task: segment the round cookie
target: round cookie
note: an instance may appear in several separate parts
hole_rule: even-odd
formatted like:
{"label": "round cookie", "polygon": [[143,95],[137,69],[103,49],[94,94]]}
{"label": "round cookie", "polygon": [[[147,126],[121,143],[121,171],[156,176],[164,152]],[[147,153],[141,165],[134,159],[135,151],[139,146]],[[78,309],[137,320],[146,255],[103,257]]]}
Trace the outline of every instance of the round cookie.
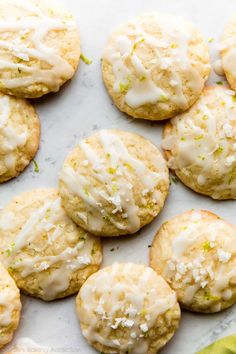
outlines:
{"label": "round cookie", "polygon": [[171,339],[178,327],[180,316],[180,309],[175,294],[161,276],[157,275],[151,268],[138,264],[127,263],[119,264],[116,263],[111,266],[107,267],[92,275],[83,285],[77,297],[76,302],[77,312],[80,322],[82,333],[88,342],[100,352],[107,354],[112,353],[122,354],[126,353],[155,354]]}
{"label": "round cookie", "polygon": [[93,236],[78,227],[69,219],[61,205],[61,200],[56,190],[47,189],[39,189],[23,193],[19,196],[10,202],[0,215],[0,227],[1,249],[0,259],[15,280],[19,288],[25,293],[42,299],[48,301],[68,296],[77,292],[85,280],[94,272],[98,271],[102,258],[102,253],[100,239]]}
{"label": "round cookie", "polygon": [[120,26],[111,36],[104,51],[102,65],[103,79],[109,93],[117,107],[122,111],[133,117],[154,120],[161,120],[169,118],[189,108],[198,98],[210,73],[209,56],[208,48],[201,35],[194,25],[181,17],[158,13],[153,13],[138,17]]}
{"label": "round cookie", "polygon": [[33,106],[25,100],[13,97],[0,93],[0,183],[4,182],[15,177],[26,168],[35,155],[38,149],[40,137],[40,122]]}
{"label": "round cookie", "polygon": [[229,22],[225,28],[221,41],[220,50],[220,52],[222,60],[222,67],[230,86],[231,86],[233,90],[236,90],[236,35],[236,16],[234,16]]}
{"label": "round cookie", "polygon": [[12,339],[14,332],[18,326],[20,318],[21,308],[20,294],[18,289],[14,281],[9,274],[5,268],[0,264],[0,290],[1,288],[0,297],[0,348],[9,343]]}
{"label": "round cookie", "polygon": [[154,239],[150,252],[150,266],[159,274],[164,277],[171,287],[176,291],[178,300],[183,308],[198,312],[209,313],[218,312],[227,308],[236,302],[236,227],[228,223],[216,215],[208,211],[196,211],[192,210],[184,213],[163,224]]}
{"label": "round cookie", "polygon": [[63,204],[68,214],[78,225],[96,235],[107,236],[116,236],[135,233],[141,228],[152,221],[162,208],[168,193],[169,185],[168,171],[166,163],[158,149],[151,143],[143,137],[132,133],[118,130],[101,130],[83,141],[71,151],[65,162],[60,175],[60,193]]}
{"label": "round cookie", "polygon": [[52,0],[22,0],[24,1],[12,0],[8,1],[0,0],[0,47],[1,51],[0,58],[0,91],[19,97],[30,98],[40,97],[50,92],[57,92],[63,84],[72,78],[78,65],[80,56],[80,42],[77,27],[73,18],[56,2]]}
{"label": "round cookie", "polygon": [[205,89],[200,99],[186,112],[174,118],[166,124],[164,131],[164,138],[162,146],[165,150],[168,161],[168,165],[176,174],[185,185],[197,192],[211,197],[215,199],[236,199],[236,103],[234,92],[229,90],[225,87],[217,87],[219,86]]}

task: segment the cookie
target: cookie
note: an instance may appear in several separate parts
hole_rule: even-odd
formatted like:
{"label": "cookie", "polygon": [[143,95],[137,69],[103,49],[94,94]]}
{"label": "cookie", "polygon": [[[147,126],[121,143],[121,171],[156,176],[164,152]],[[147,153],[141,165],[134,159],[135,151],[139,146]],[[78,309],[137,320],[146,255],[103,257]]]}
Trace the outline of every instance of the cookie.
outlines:
{"label": "cookie", "polygon": [[218,86],[205,89],[200,99],[186,112],[174,118],[166,124],[164,131],[164,138],[162,146],[165,150],[168,161],[168,165],[176,174],[185,185],[197,192],[211,197],[215,199],[236,199],[236,106],[235,93],[225,87]]}
{"label": "cookie", "polygon": [[0,93],[0,183],[4,182],[19,175],[19,173],[23,171],[33,158],[38,150],[40,137],[40,123],[36,112],[33,106],[25,100],[13,97]]}
{"label": "cookie", "polygon": [[76,307],[83,335],[89,343],[100,352],[107,354],[117,353],[118,354],[132,353],[147,354],[155,354],[171,339],[178,327],[180,316],[180,311],[179,306],[176,300],[176,296],[165,281],[150,268],[139,264],[127,263],[119,264],[115,263],[112,266],[105,268],[94,274],[84,283],[76,299]]}
{"label": "cookie", "polygon": [[60,174],[60,193],[63,204],[68,214],[78,225],[96,235],[107,236],[116,236],[134,233],[154,219],[163,207],[169,188],[168,170],[165,161],[157,148],[150,142],[143,137],[132,133],[118,130],[101,130],[83,141],[73,149],[67,158]]}
{"label": "cookie", "polygon": [[236,302],[236,228],[211,212],[202,210],[198,211],[192,210],[177,216],[168,222],[164,223],[154,238],[150,252],[150,266],[168,282],[172,289],[176,291],[178,300],[183,308],[193,311],[207,313],[211,313],[218,312],[227,308]]}
{"label": "cookie", "polygon": [[0,47],[1,51],[0,58],[0,91],[16,96],[26,98],[33,98],[40,97],[50,92],[57,92],[64,83],[72,78],[78,65],[80,56],[80,42],[77,27],[74,20],[56,1],[50,0],[22,0],[24,1],[12,0],[8,1],[0,0]]}
{"label": "cookie", "polygon": [[20,294],[18,289],[14,281],[9,274],[5,268],[0,263],[0,290],[1,288],[0,297],[0,348],[9,343],[12,339],[14,332],[18,326],[20,318],[21,308]]}
{"label": "cookie", "polygon": [[104,51],[102,63],[102,69],[104,82],[107,89],[116,106],[122,111],[135,118],[154,120],[161,120],[169,118],[189,108],[198,98],[209,75],[210,69],[208,48],[197,28],[191,23],[181,17],[158,13],[151,13],[136,18],[120,26],[110,37]]}
{"label": "cookie", "polygon": [[1,249],[0,259],[13,277],[22,292],[42,299],[48,301],[68,296],[77,292],[85,280],[94,272],[98,270],[102,259],[102,252],[99,238],[96,238],[75,225],[67,216],[61,205],[61,200],[56,190],[46,189],[39,189],[24,193],[12,200],[0,215],[0,227]]}
{"label": "cookie", "polygon": [[222,37],[220,47],[220,51],[222,62],[222,67],[230,86],[231,86],[233,90],[236,90],[236,63],[235,65],[236,59],[236,38],[235,40],[236,32],[236,16],[234,16],[229,22],[226,26]]}

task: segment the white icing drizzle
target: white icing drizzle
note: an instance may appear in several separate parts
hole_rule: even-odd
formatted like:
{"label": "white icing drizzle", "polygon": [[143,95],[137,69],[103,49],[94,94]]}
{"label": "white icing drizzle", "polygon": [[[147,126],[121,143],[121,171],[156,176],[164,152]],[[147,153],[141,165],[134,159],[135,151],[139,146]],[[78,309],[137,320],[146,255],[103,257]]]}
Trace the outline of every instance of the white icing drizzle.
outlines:
{"label": "white icing drizzle", "polygon": [[[36,3],[30,0],[26,0],[20,4],[15,1],[10,1],[11,5],[15,8],[19,7],[22,15],[17,18],[1,18],[0,29],[0,34],[2,38],[0,41],[0,53],[1,51],[0,67],[1,71],[7,72],[14,69],[19,74],[12,78],[6,78],[2,77],[1,81],[6,88],[13,89],[20,87],[25,87],[36,84],[44,84],[48,86],[51,91],[58,91],[63,82],[69,79],[73,76],[74,70],[70,64],[62,57],[57,48],[48,46],[45,42],[46,36],[52,31],[58,31],[73,30],[76,26],[72,19],[66,20],[54,19],[45,14]],[[15,59],[19,62],[14,63]],[[32,63],[36,60],[36,64]]]}
{"label": "white icing drizzle", "polygon": [[213,68],[215,73],[220,76],[224,76],[224,70],[222,65],[222,61],[221,59],[217,59],[217,60],[213,62]]}
{"label": "white icing drizzle", "polygon": [[[100,157],[92,147],[84,141],[78,144],[85,156],[87,164],[93,167],[88,170],[95,179],[102,183],[102,189],[94,188],[93,183],[83,176],[80,170],[75,171],[69,166],[64,167],[61,174],[61,180],[69,187],[72,192],[80,197],[86,205],[87,210],[86,216],[79,212],[78,216],[95,231],[97,229],[101,230],[107,221],[111,222],[116,228],[133,233],[140,229],[139,208],[135,202],[132,181],[131,179],[132,175],[137,176],[143,187],[143,195],[151,194],[154,202],[157,203],[159,199],[159,193],[155,189],[160,181],[167,178],[165,172],[158,173],[149,170],[144,163],[131,155],[125,145],[116,133],[108,130],[103,130],[98,133],[98,138],[104,152],[104,157]],[[115,206],[111,213],[108,214],[106,209],[106,204]],[[115,220],[116,214],[120,214],[125,222],[118,222]],[[162,166],[160,159],[156,159],[155,163],[158,169]]]}
{"label": "white icing drizzle", "polygon": [[[83,335],[87,338],[90,343],[97,342],[107,347],[114,348],[114,352],[118,351],[123,352],[128,351],[134,354],[147,354],[151,340],[148,335],[150,330],[154,327],[159,316],[163,316],[166,312],[174,307],[176,303],[176,298],[175,293],[171,290],[166,288],[166,285],[162,278],[156,275],[152,269],[130,263],[122,264],[115,263],[108,269],[101,270],[89,279],[81,289],[79,295],[81,302],[81,306],[78,310],[80,320],[82,324],[82,329]],[[119,335],[119,339],[113,340],[112,338],[116,337],[116,331],[120,331],[123,329],[124,333],[123,337]],[[139,271],[139,278],[132,279],[132,274]],[[101,320],[103,321],[102,332],[100,326]]]}
{"label": "white icing drizzle", "polygon": [[0,160],[2,160],[5,165],[7,169],[14,169],[15,165],[16,158],[15,154],[15,150],[25,145],[28,137],[28,129],[26,125],[21,125],[20,132],[18,127],[13,127],[10,118],[11,111],[10,102],[10,98],[4,95],[0,97]]}
{"label": "white icing drizzle", "polygon": [[[221,220],[217,219],[210,223],[203,219],[201,213],[193,211],[190,218],[182,224],[185,225],[174,235],[171,242],[172,246],[172,255],[169,259],[164,273],[166,277],[177,283],[179,281],[185,286],[185,290],[182,302],[189,305],[193,303],[194,297],[198,291],[206,288],[206,295],[209,301],[213,301],[213,307],[218,302],[231,300],[233,293],[229,287],[234,278],[236,284],[236,272],[233,268],[234,257],[236,253],[236,248],[234,245],[235,231],[232,227]],[[190,259],[190,251],[192,255]]]}
{"label": "white icing drizzle", "polygon": [[[168,162],[169,167],[175,170],[179,170],[186,171],[198,168],[200,172],[196,178],[196,182],[200,187],[204,184],[204,191],[209,183],[213,198],[218,198],[225,190],[229,190],[231,195],[235,197],[236,189],[236,181],[232,174],[232,172],[236,164],[235,160],[236,138],[236,122],[235,118],[236,110],[236,106],[234,100],[234,92],[226,89],[217,87],[210,92],[203,95],[195,105],[191,109],[190,113],[177,116],[171,120],[172,129],[163,140],[162,147],[167,150],[170,150],[172,155]],[[214,168],[214,178],[217,177],[215,186],[211,177]],[[217,113],[217,108],[214,107],[214,103],[218,105],[218,109],[222,111]],[[213,110],[216,109],[216,114]]]}
{"label": "white icing drizzle", "polygon": [[[20,232],[16,236],[13,243],[5,248],[5,253],[3,261],[6,266],[20,273],[23,278],[33,274],[38,274],[45,271],[50,270],[50,274],[44,277],[40,277],[38,280],[43,291],[43,299],[48,300],[55,299],[56,295],[64,291],[69,287],[71,276],[76,270],[82,269],[89,265],[94,264],[94,261],[91,252],[93,248],[94,242],[93,238],[85,234],[75,246],[66,248],[59,253],[54,250],[52,254],[48,254],[45,250],[55,244],[68,233],[67,228],[72,227],[71,231],[76,233],[76,226],[69,220],[61,206],[61,199],[59,197],[53,201],[46,202],[43,206],[32,212],[29,218],[21,228]],[[14,220],[12,220],[12,225],[8,226],[8,222],[9,218],[5,212],[1,216],[0,228],[6,232],[14,227]]]}
{"label": "white icing drizzle", "polygon": [[[124,101],[132,108],[137,108],[143,105],[169,101],[172,102],[182,109],[188,108],[188,102],[183,91],[182,80],[177,71],[183,72],[187,79],[187,84],[193,92],[200,93],[204,84],[204,80],[199,73],[193,66],[193,62],[188,54],[188,44],[191,37],[187,26],[184,26],[182,18],[160,14],[155,14],[149,17],[151,21],[156,21],[156,25],[160,28],[163,37],[160,39],[146,32],[140,23],[141,19],[134,20],[130,23],[130,27],[127,35],[122,34],[118,36],[109,44],[105,51],[104,56],[112,65],[113,71],[115,77],[114,88],[115,92],[125,93]],[[162,71],[168,71],[170,78],[170,85],[174,90],[174,94],[158,86],[153,79],[153,71],[157,76],[156,72],[157,64],[160,72],[158,79],[161,80]],[[150,68],[146,68],[144,64],[136,51],[137,47],[149,47],[154,51],[156,59],[151,60],[149,64]],[[162,51],[168,50],[168,56]]]}

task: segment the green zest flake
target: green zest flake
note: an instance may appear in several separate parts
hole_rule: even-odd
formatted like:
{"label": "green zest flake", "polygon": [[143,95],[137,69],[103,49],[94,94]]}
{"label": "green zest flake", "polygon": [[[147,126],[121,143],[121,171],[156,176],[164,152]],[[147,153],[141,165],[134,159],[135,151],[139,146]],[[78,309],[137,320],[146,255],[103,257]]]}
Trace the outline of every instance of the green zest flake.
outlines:
{"label": "green zest flake", "polygon": [[203,156],[199,156],[197,157],[203,161],[205,160],[205,157]]}
{"label": "green zest flake", "polygon": [[145,317],[147,314],[147,310],[144,308],[143,308],[140,313],[141,317]]}
{"label": "green zest flake", "polygon": [[115,174],[117,171],[117,169],[115,168],[109,167],[108,170],[109,174]]}
{"label": "green zest flake", "polygon": [[217,341],[205,348],[196,353],[197,354],[236,354],[236,334],[229,336],[221,339]]}
{"label": "green zest flake", "polygon": [[147,76],[143,75],[139,77],[139,81],[141,82],[147,79],[146,78],[146,77]]}
{"label": "green zest flake", "polygon": [[222,146],[218,146],[220,147],[216,150],[216,154],[217,153],[221,154],[223,151],[223,147]]}
{"label": "green zest flake", "polygon": [[117,186],[113,184],[112,187],[112,192],[115,193],[118,191],[118,187]]}
{"label": "green zest flake", "polygon": [[212,249],[210,245],[210,242],[208,241],[204,243],[202,248],[203,248],[204,251],[210,251]]}
{"label": "green zest flake", "polygon": [[203,139],[203,135],[200,135],[196,137],[193,139],[197,141]]}
{"label": "green zest flake", "polygon": [[188,226],[185,226],[180,229],[184,230],[187,230],[188,228]]}
{"label": "green zest flake", "polygon": [[88,59],[85,55],[81,53],[80,57],[84,62],[84,63],[88,65],[92,64],[92,60]]}
{"label": "green zest flake", "polygon": [[35,162],[37,161],[33,159],[32,162],[33,160],[34,167],[34,171],[35,173],[39,173],[39,167],[37,162]]}
{"label": "green zest flake", "polygon": [[172,49],[174,49],[178,47],[178,45],[176,43],[172,43],[171,46]]}
{"label": "green zest flake", "polygon": [[234,178],[234,169],[230,171],[228,175],[229,175],[228,185],[229,184],[231,184]]}
{"label": "green zest flake", "polygon": [[221,81],[217,81],[216,84],[219,85],[223,85],[223,82]]}
{"label": "green zest flake", "polygon": [[12,275],[14,271],[15,270],[11,267],[9,267],[8,270],[9,274]]}
{"label": "green zest flake", "polygon": [[183,137],[180,138],[181,141],[185,141],[186,139]]}
{"label": "green zest flake", "polygon": [[211,43],[214,41],[214,38],[209,38],[208,42]]}
{"label": "green zest flake", "polygon": [[167,96],[163,94],[161,94],[159,100],[161,102],[168,102],[169,100]]}
{"label": "green zest flake", "polygon": [[202,118],[204,120],[208,120],[208,118],[205,114]]}
{"label": "green zest flake", "polygon": [[8,257],[9,257],[14,250],[15,244],[13,241],[10,245],[10,247],[5,251]]}
{"label": "green zest flake", "polygon": [[9,257],[11,255],[11,251],[12,250],[8,249],[6,251],[7,256]]}
{"label": "green zest flake", "polygon": [[106,155],[109,160],[111,156],[111,155],[112,154],[108,153]]}
{"label": "green zest flake", "polygon": [[120,93],[125,94],[127,93],[130,87],[130,83],[125,84],[121,83],[119,85],[119,89]]}
{"label": "green zest flake", "polygon": [[87,188],[85,187],[84,186],[83,190],[85,194],[85,195],[89,196],[90,194]]}
{"label": "green zest flake", "polygon": [[102,220],[109,221],[110,220],[109,216],[106,215],[106,216],[101,217],[104,219]]}
{"label": "green zest flake", "polygon": [[137,49],[138,45],[144,42],[144,38],[138,41],[139,42],[134,43],[131,53],[131,57],[133,55],[135,50]]}
{"label": "green zest flake", "polygon": [[111,248],[110,251],[112,252],[116,249],[113,248]]}
{"label": "green zest flake", "polygon": [[124,165],[128,170],[132,172],[133,170],[134,172],[134,168],[128,163],[124,163]]}
{"label": "green zest flake", "polygon": [[178,184],[179,182],[179,180],[177,176],[171,176],[171,182],[175,183],[173,184]]}
{"label": "green zest flake", "polygon": [[220,299],[220,297],[219,296],[215,296],[211,294],[210,290],[206,290],[204,293],[204,298],[208,301],[219,301]]}

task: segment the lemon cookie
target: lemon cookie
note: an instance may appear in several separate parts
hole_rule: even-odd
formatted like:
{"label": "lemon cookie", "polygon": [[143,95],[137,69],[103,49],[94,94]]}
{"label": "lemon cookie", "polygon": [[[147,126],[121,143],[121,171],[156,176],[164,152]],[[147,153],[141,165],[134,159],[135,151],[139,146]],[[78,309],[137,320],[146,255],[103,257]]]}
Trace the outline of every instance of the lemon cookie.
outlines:
{"label": "lemon cookie", "polygon": [[6,269],[0,264],[0,348],[1,348],[12,340],[13,334],[18,326],[20,317],[21,309],[20,293],[14,281],[8,273]]}
{"label": "lemon cookie", "polygon": [[234,92],[224,87],[213,87],[205,89],[200,99],[186,112],[172,119],[166,126],[164,132],[163,148],[165,149],[169,167],[172,169],[185,185],[199,193],[210,196],[215,199],[236,199],[236,102]]}
{"label": "lemon cookie", "polygon": [[236,227],[231,225],[213,213],[206,211],[196,211],[192,210],[184,213],[163,224],[154,239],[150,253],[150,265],[159,274],[163,276],[170,285],[176,292],[179,301],[183,307],[193,311],[209,313],[217,312],[227,308],[236,302]]}
{"label": "lemon cookie", "polygon": [[222,67],[228,81],[233,90],[236,90],[236,38],[235,40],[236,33],[236,16],[234,16],[227,25],[224,31],[221,42],[220,49],[221,56],[222,60]]}
{"label": "lemon cookie", "polygon": [[61,205],[61,200],[56,190],[42,190],[40,189],[24,193],[10,202],[0,215],[0,227],[1,249],[0,259],[8,270],[15,280],[19,288],[25,293],[42,299],[48,301],[70,295],[78,291],[83,282],[94,272],[98,270],[102,259],[102,252],[99,238],[94,237],[78,227],[69,219]]}
{"label": "lemon cookie", "polygon": [[180,316],[180,311],[175,294],[161,276],[157,275],[152,269],[143,265],[130,263],[118,264],[116,263],[111,266],[103,269],[91,276],[82,287],[77,297],[76,302],[77,312],[80,322],[82,332],[87,341],[100,352],[122,354],[128,353],[151,354],[155,354],[171,339],[178,327]]}
{"label": "lemon cookie", "polygon": [[104,51],[102,64],[103,78],[108,91],[117,107],[122,111],[136,118],[155,120],[162,120],[173,116],[189,108],[199,97],[210,71],[208,48],[201,35],[193,24],[180,17],[157,13],[153,13],[138,17],[124,24],[111,35]]}
{"label": "lemon cookie", "polygon": [[72,16],[62,9],[58,3],[52,0],[25,0],[21,1],[15,0],[0,0],[0,75],[0,91],[20,97],[29,98],[39,97],[50,92],[56,92],[68,80],[72,78],[78,65],[80,54],[80,42],[77,28]]}
{"label": "lemon cookie", "polygon": [[117,130],[102,130],[81,142],[69,155],[65,162],[60,175],[60,192],[64,206],[68,214],[78,225],[94,234],[104,236],[116,236],[135,233],[142,227],[152,221],[162,208],[168,192],[169,186],[168,170],[165,161],[157,148],[147,140],[141,136],[128,132]]}
{"label": "lemon cookie", "polygon": [[30,162],[35,155],[38,149],[40,137],[40,123],[36,112],[33,106],[25,100],[16,98],[0,93],[0,183],[17,176]]}

